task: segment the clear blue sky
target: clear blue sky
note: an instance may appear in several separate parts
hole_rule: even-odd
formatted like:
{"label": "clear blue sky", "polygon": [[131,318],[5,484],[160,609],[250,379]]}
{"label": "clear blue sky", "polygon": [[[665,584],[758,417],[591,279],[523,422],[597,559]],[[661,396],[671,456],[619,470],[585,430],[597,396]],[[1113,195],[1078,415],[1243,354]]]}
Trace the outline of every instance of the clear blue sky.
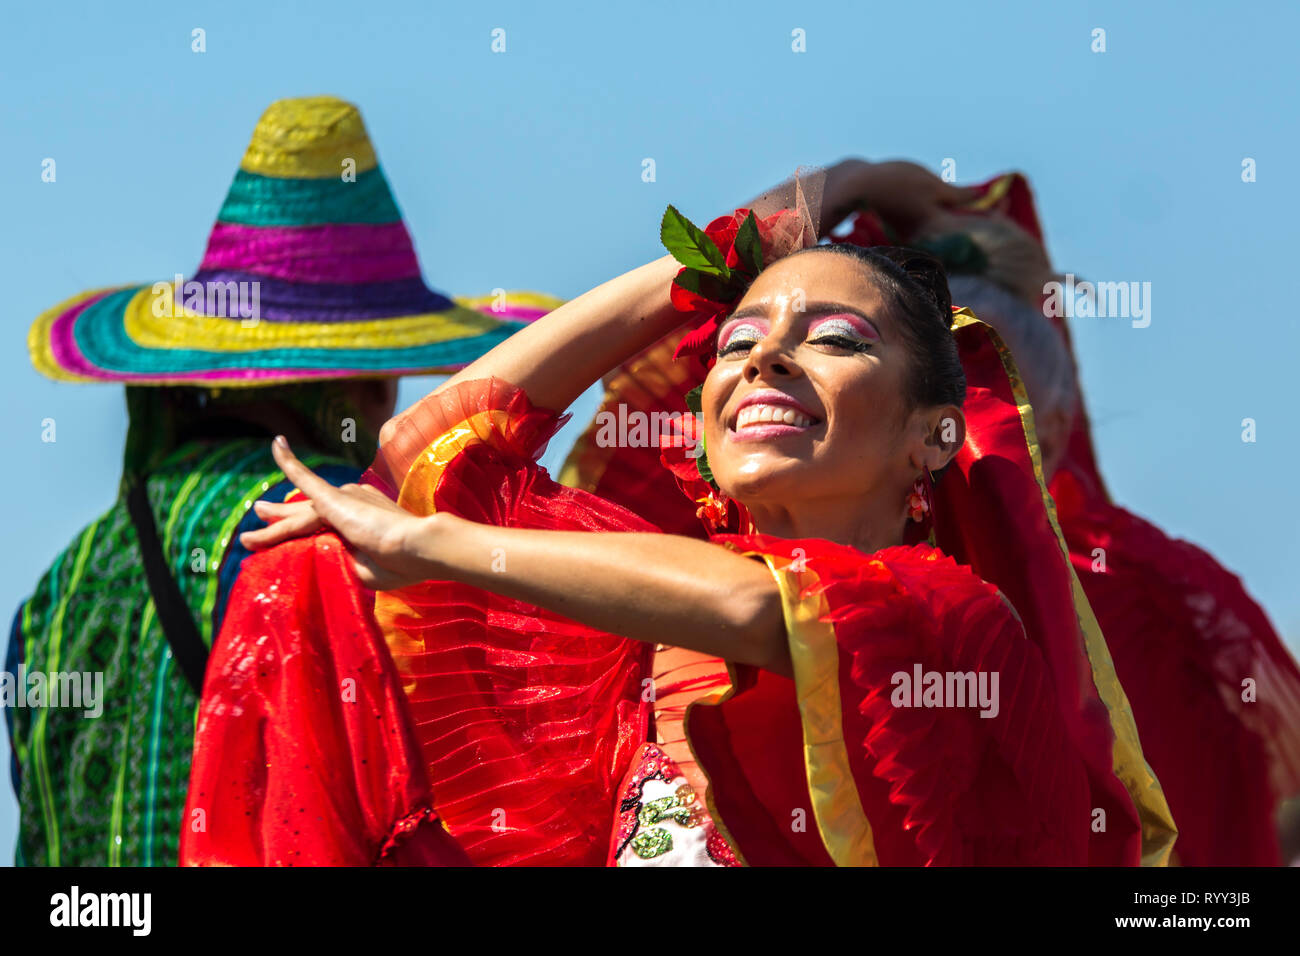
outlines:
{"label": "clear blue sky", "polygon": [[[1294,648],[1300,636],[1294,401],[1300,329],[1285,298],[1296,256],[1300,79],[1294,60],[1298,8],[1278,1],[1233,8],[1207,3],[737,3],[566,3],[134,2],[10,4],[1,16],[0,278],[5,298],[0,356],[6,545],[0,553],[0,608],[6,619],[56,553],[115,498],[125,421],[120,387],[50,384],[31,369],[24,344],[29,323],[40,311],[81,289],[192,272],[258,115],[277,97],[331,93],[359,103],[432,285],[458,295],[529,287],[568,297],[658,254],[657,221],[669,201],[699,222],[804,166],[850,156],[911,158],[934,167],[951,156],[962,182],[1018,167],[1032,177],[1057,267],[1089,277],[1152,283],[1152,325],[1139,330],[1118,319],[1075,320],[1074,330],[1103,469],[1117,500],[1176,534],[1200,543],[1241,576]],[[9,862],[16,816],[7,786],[0,798],[0,859]],[[56,418],[58,443],[41,443],[40,422]],[[506,29],[507,53],[490,53],[490,31]],[[190,52],[192,28],[206,29],[207,53]],[[1257,160],[1258,182],[1241,182],[1242,158]],[[57,183],[40,181],[43,158],[57,159]],[[1244,417],[1257,419],[1258,442],[1241,442]],[[1091,53],[1091,31],[1106,29],[1107,53]],[[790,52],[793,29],[806,30],[807,53]],[[642,182],[641,161],[656,160],[657,182]]]}

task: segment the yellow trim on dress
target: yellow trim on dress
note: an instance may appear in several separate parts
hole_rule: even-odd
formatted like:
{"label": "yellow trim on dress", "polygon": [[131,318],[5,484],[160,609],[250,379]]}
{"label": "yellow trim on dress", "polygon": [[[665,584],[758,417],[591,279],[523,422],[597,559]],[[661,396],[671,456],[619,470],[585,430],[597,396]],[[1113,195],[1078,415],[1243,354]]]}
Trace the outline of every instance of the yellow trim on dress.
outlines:
{"label": "yellow trim on dress", "polygon": [[1041,452],[1037,441],[1032,408],[1012,354],[993,328],[982,322],[968,308],[954,312],[953,331],[976,325],[983,326],[998,352],[1011,384],[1031,458],[1034,473],[1050,523],[1071,579],[1074,603],[1094,684],[1108,712],[1113,733],[1112,760],[1113,772],[1126,788],[1137,810],[1142,828],[1141,865],[1146,866],[1168,866],[1177,830],[1158,780],[1143,755],[1131,706],[1115,672],[1105,639],[1071,563],[1068,548],[1058,522],[1054,500],[1048,491],[1041,465]]}
{"label": "yellow trim on dress", "polygon": [[837,866],[879,866],[871,826],[863,808],[844,739],[839,681],[839,649],[833,625],[822,621],[828,611],[823,594],[800,597],[806,587],[816,581],[814,573],[778,567],[774,556],[762,555],[780,590],[802,726],[806,773],[816,824],[825,848]]}
{"label": "yellow trim on dress", "polygon": [[[815,582],[815,575],[808,571],[798,573],[777,567],[776,557],[758,552],[746,552],[746,556],[761,556],[772,573],[781,596],[802,727],[805,769],[815,823],[824,846],[836,866],[878,866],[872,828],[863,808],[844,739],[839,684],[839,648],[833,625],[822,620],[827,611],[824,595],[801,596],[805,587]],[[685,738],[699,769],[708,783],[704,799],[717,829],[743,864],[745,859],[717,807],[707,763],[700,759],[690,738],[690,715],[694,707],[721,705],[733,696],[738,680],[731,662],[726,662],[731,687],[688,704],[684,726]]]}
{"label": "yellow trim on dress", "polygon": [[991,209],[1007,195],[1017,175],[1016,173],[1006,173],[994,180],[985,194],[965,204],[963,208],[968,211],[986,211]]}

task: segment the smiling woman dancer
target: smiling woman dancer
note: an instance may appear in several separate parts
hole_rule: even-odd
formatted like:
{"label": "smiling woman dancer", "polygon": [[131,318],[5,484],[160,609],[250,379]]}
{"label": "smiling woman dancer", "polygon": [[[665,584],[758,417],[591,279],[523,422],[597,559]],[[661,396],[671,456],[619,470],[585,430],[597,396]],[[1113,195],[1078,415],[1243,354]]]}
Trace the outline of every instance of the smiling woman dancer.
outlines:
{"label": "smiling woman dancer", "polygon": [[[1164,860],[1173,832],[1104,651],[1077,629],[1076,589],[1035,478],[1019,382],[995,338],[968,314],[954,315],[937,261],[909,251],[815,246],[809,216],[788,210],[760,221],[742,209],[701,232],[669,209],[662,234],[673,254],[599,286],[516,334],[391,423],[366,484],[337,489],[316,478],[278,438],[273,454],[310,503],[258,506],[274,525],[247,538],[252,547],[284,542],[250,561],[208,673],[182,863],[458,862],[461,851],[475,864],[1132,864]],[[619,506],[555,483],[535,463],[565,408],[603,374],[681,326],[684,308],[695,326],[683,348],[707,351],[712,363],[700,395],[705,454],[672,462],[706,517],[742,531],[705,541],[664,533]],[[685,729],[708,799],[654,741],[651,654],[663,641],[728,662],[729,688],[690,707]],[[994,586],[966,566],[1015,569]],[[922,540],[931,528],[963,564]],[[378,592],[372,620],[357,581]],[[950,465],[940,492],[930,479]]]}

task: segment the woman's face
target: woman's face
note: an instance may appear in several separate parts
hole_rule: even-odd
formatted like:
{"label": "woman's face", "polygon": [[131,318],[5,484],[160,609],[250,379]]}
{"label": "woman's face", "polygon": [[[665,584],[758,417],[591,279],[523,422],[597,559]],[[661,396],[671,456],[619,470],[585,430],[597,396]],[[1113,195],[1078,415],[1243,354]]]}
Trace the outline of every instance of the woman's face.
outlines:
{"label": "woman's face", "polygon": [[847,509],[859,508],[854,501],[894,497],[901,522],[906,493],[922,467],[942,466],[926,457],[927,438],[932,426],[924,410],[910,409],[906,391],[910,357],[885,299],[869,277],[868,266],[839,253],[811,252],[784,258],[761,273],[718,332],[718,360],[705,381],[702,400],[708,459],[720,489],[750,507],[788,507],[794,502],[843,500]]}

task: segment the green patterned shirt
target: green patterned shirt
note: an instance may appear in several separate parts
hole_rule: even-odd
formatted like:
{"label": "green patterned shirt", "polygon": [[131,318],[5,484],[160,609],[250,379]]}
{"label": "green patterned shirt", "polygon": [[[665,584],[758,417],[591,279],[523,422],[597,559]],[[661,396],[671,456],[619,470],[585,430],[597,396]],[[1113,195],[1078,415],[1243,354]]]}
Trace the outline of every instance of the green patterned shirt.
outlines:
{"label": "green patterned shirt", "polygon": [[[123,495],[110,510],[84,530],[46,573],[15,621],[9,660],[20,659],[26,672],[102,673],[102,713],[96,718],[75,707],[8,707],[17,773],[20,820],[17,862],[33,866],[175,865],[186,797],[198,698],[174,662],[150,597],[137,540]],[[283,479],[262,439],[192,443],[178,450],[150,473],[147,489],[163,551],[205,641],[211,647],[229,588],[246,553],[237,543],[237,530],[260,524],[249,508],[260,497],[282,498],[287,485],[267,496]],[[355,480],[357,469],[331,462],[324,477],[336,481]]]}

